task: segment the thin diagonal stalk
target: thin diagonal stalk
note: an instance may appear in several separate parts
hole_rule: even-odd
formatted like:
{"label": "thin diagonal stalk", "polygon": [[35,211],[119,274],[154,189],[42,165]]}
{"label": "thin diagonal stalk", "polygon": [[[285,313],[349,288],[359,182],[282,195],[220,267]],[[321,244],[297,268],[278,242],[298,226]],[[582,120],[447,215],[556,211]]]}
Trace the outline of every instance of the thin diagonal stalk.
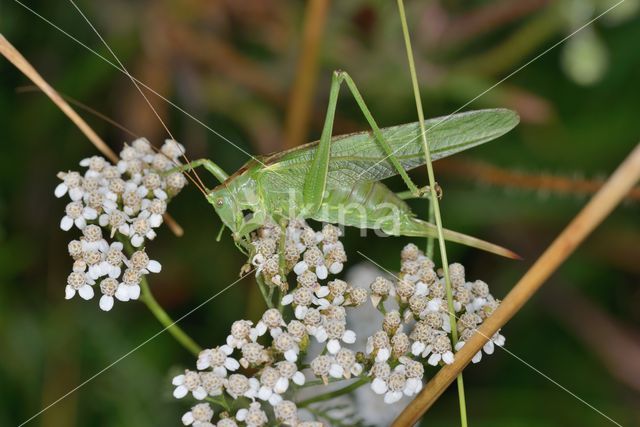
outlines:
{"label": "thin diagonal stalk", "polygon": [[298,403],[296,407],[302,408],[314,403],[332,399],[349,393],[355,390],[361,386],[369,382],[370,378],[365,376],[361,378],[349,385],[342,388],[307,399]]}
{"label": "thin diagonal stalk", "polygon": [[432,378],[422,391],[405,409],[395,421],[393,427],[399,427],[415,424],[426,411],[430,408],[449,385],[471,360],[472,358],[494,334],[510,320],[598,225],[606,218],[640,179],[640,144],[638,144],[628,157],[621,164],[602,187],[545,251],[512,289],[493,313],[480,326],[476,332],[457,353],[453,364],[445,366]]}
{"label": "thin diagonal stalk", "polygon": [[[436,182],[431,159],[430,151],[426,136],[426,132],[424,124],[424,116],[411,43],[404,7],[403,0],[397,0],[409,65],[420,128],[422,143],[425,156],[425,161],[427,169],[431,196],[429,209],[433,211],[433,217],[436,223],[443,274],[445,279],[447,299],[453,346],[457,343],[458,337],[451,285],[449,274],[448,263],[445,241],[443,234],[443,226],[437,193]],[[463,378],[461,372],[457,378],[461,427],[467,427],[466,403]],[[427,245],[428,253],[433,244],[428,242]]]}
{"label": "thin diagonal stalk", "polygon": [[196,356],[202,351],[202,348],[187,334],[181,329],[156,300],[149,287],[147,279],[143,276],[140,283],[141,289],[141,294],[140,299],[148,308],[157,319],[178,342],[186,349]]}

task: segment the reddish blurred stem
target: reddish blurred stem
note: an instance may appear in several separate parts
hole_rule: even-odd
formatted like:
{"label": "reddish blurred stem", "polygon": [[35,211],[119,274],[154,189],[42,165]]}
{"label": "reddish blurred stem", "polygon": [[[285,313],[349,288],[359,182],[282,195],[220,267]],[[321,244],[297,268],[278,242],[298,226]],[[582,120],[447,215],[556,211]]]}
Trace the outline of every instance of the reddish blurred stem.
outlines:
{"label": "reddish blurred stem", "polygon": [[551,275],[601,222],[608,216],[640,178],[640,143],[621,164],[604,185],[553,242],[513,288],[492,315],[487,318],[472,337],[457,353],[452,364],[443,366],[427,384],[421,393],[411,402],[394,422],[395,427],[414,425],[427,410],[431,407],[450,384],[467,365],[471,359],[498,330],[517,313]]}
{"label": "reddish blurred stem", "polygon": [[[554,314],[558,321],[562,323],[601,359],[609,371],[617,380],[640,393],[640,363],[640,341],[637,336],[632,333],[630,328],[620,322],[591,301],[580,292],[567,286],[561,288],[553,289],[545,300],[544,306]],[[567,307],[572,307],[568,311]]]}
{"label": "reddish blurred stem", "polygon": [[285,148],[290,148],[300,145],[306,138],[311,112],[313,92],[316,85],[318,68],[318,55],[329,7],[329,0],[309,0],[305,14],[300,56],[296,71],[296,75],[287,109],[285,128]]}
{"label": "reddish blurred stem", "polygon": [[[560,194],[577,195],[587,195],[595,193],[604,185],[605,179],[580,179],[544,174],[535,174],[515,171],[502,168],[493,165],[467,160],[453,159],[442,159],[437,165],[438,172],[442,174],[457,178],[464,179],[505,188],[514,188],[535,191],[547,191]],[[636,186],[630,190],[626,196],[626,200],[640,201],[640,187]]]}
{"label": "reddish blurred stem", "polygon": [[459,17],[452,20],[440,37],[441,42],[448,44],[458,44],[475,37],[479,37],[485,33],[501,28],[506,25],[521,18],[529,15],[549,4],[550,0],[504,0],[497,2],[491,2]]}

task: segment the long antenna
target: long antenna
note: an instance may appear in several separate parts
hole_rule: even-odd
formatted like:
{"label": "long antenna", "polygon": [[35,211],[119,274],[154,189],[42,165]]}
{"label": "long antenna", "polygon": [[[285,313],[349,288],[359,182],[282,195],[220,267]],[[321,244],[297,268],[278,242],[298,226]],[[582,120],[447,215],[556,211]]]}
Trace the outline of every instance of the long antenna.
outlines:
{"label": "long antenna", "polygon": [[[69,1],[95,33],[103,44],[108,50],[144,99],[165,130],[172,140],[176,141],[170,130],[148,98],[142,90],[137,82],[129,72],[116,54],[97,29],[73,0],[69,0]],[[194,168],[190,167],[190,172],[194,174],[199,183],[202,188],[206,188],[203,182]],[[189,165],[190,162],[185,153],[183,151],[182,156]]]}

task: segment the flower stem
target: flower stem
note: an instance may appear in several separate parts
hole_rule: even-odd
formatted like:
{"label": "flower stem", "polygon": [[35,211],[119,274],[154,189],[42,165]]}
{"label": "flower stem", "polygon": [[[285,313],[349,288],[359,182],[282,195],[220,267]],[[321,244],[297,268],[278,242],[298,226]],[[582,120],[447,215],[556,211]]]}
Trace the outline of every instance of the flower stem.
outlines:
{"label": "flower stem", "polygon": [[141,294],[140,299],[148,308],[158,320],[168,331],[183,347],[196,356],[201,352],[202,348],[188,335],[179,327],[156,300],[150,290],[147,279],[143,276],[140,283],[141,289]]}
{"label": "flower stem", "polygon": [[305,407],[313,403],[319,402],[332,399],[349,393],[355,390],[365,384],[369,382],[370,378],[365,376],[361,378],[349,385],[339,389],[330,392],[315,396],[297,403],[297,407],[300,408]]}
{"label": "flower stem", "polygon": [[[448,261],[445,242],[443,234],[443,227],[438,198],[436,189],[437,189],[424,122],[424,116],[415,67],[414,59],[404,7],[403,0],[397,0],[409,65],[413,89],[419,122],[422,141],[429,181],[429,186],[431,194],[430,202],[431,200],[430,210],[433,209],[433,216],[436,223],[443,273],[445,279],[448,307],[453,345],[457,343],[458,337],[451,283],[449,275]],[[462,427],[467,427],[466,406],[462,373],[457,378],[461,423]]]}
{"label": "flower stem", "polygon": [[268,308],[273,308],[273,304],[269,294],[268,293],[265,287],[264,281],[263,280],[260,275],[256,275],[256,283],[257,283],[264,300]]}

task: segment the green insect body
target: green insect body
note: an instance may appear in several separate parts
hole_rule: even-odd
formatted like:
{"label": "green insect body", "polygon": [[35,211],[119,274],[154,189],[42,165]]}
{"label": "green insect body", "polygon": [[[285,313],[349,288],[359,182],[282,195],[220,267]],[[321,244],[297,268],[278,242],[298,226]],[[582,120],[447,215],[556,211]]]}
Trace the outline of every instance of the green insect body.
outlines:
{"label": "green insect body", "polygon": [[[322,141],[310,143],[294,149],[252,160],[208,194],[208,198],[226,226],[232,231],[236,239],[246,239],[250,233],[270,220],[277,223],[284,219],[303,218],[364,229],[378,230],[390,235],[401,236],[435,237],[437,233],[435,226],[416,217],[407,203],[380,181],[398,173],[387,152],[370,131],[334,137],[329,140],[328,160],[326,166],[326,182],[319,205],[312,209],[305,198],[306,182],[313,169],[313,163],[322,147]],[[448,156],[497,138],[513,128],[519,122],[515,112],[502,109],[474,111],[425,121],[433,160]],[[409,170],[424,164],[424,155],[420,141],[419,123],[412,123],[379,130],[402,170]],[[445,230],[445,239],[514,258],[513,252],[499,246],[449,230]]]}

